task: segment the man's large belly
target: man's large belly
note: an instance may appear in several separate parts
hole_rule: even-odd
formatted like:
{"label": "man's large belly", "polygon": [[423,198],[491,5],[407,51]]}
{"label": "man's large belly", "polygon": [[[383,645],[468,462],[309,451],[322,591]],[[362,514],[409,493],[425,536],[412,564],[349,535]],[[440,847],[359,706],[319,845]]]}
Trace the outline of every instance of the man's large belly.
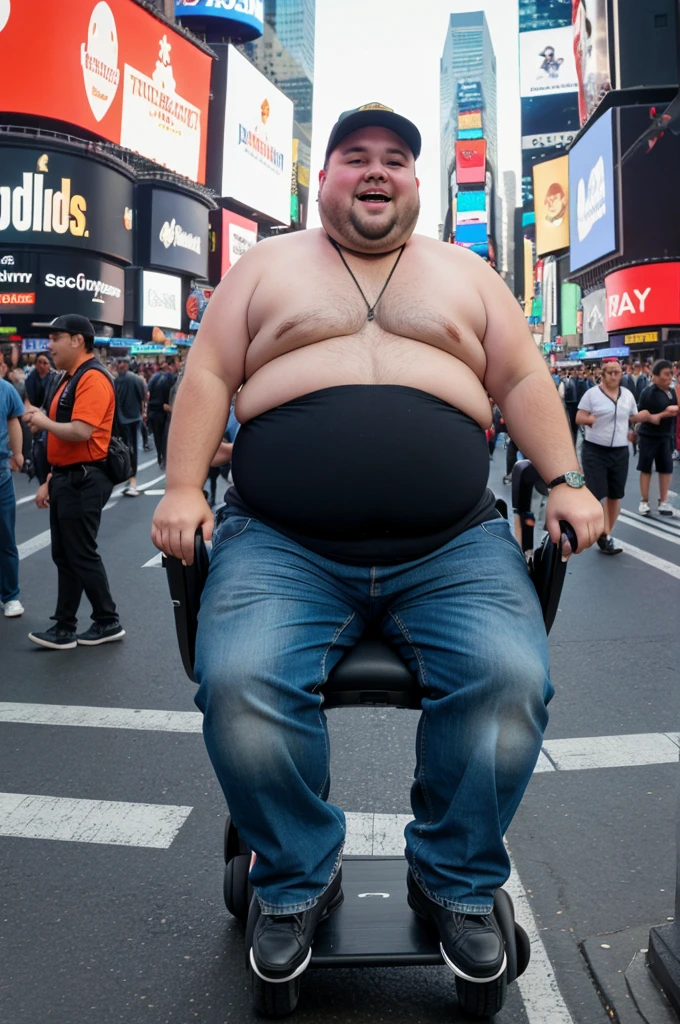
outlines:
{"label": "man's large belly", "polygon": [[485,433],[473,419],[435,396],[410,387],[387,385],[338,385],[308,393],[251,419],[239,430],[233,453],[234,488],[227,493],[227,505],[253,517],[330,559],[357,564],[396,564],[425,556],[472,526],[494,517],[494,499],[487,487],[489,461]]}
{"label": "man's large belly", "polygon": [[354,336],[334,338],[305,345],[282,354],[262,364],[260,357],[252,370],[246,362],[248,378],[237,396],[235,410],[239,422],[243,424],[253,418],[299,397],[321,389],[344,385],[395,385],[414,388],[437,397],[470,417],[486,429],[491,425],[490,402],[478,376],[467,363],[438,347],[372,329]]}

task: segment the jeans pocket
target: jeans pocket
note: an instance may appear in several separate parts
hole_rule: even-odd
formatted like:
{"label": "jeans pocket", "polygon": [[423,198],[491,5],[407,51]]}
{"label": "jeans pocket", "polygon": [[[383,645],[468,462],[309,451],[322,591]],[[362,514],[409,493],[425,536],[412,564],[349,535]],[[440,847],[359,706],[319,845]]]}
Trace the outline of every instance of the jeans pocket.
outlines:
{"label": "jeans pocket", "polygon": [[252,520],[248,517],[228,510],[222,509],[218,515],[218,521],[213,536],[212,548],[214,552],[217,547],[235,538],[245,532]]}
{"label": "jeans pocket", "polygon": [[520,545],[517,541],[512,531],[509,521],[501,517],[481,524],[481,528],[487,536],[508,544],[515,549],[521,551]]}

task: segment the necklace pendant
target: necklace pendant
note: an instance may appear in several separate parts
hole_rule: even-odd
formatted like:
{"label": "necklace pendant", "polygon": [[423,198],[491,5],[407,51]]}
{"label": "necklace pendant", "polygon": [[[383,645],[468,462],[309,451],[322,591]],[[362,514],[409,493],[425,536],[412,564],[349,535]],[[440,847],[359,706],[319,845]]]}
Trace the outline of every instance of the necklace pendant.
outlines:
{"label": "necklace pendant", "polygon": [[373,321],[375,317],[374,311],[375,310],[371,309],[368,311],[367,318],[368,321]]}

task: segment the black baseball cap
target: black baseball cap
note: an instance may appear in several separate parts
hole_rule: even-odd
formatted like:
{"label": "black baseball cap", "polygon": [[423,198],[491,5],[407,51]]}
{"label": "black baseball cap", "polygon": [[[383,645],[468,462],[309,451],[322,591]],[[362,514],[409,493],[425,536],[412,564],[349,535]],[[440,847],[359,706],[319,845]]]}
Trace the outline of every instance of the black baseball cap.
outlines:
{"label": "black baseball cap", "polygon": [[369,126],[384,127],[396,133],[407,143],[416,160],[420,155],[422,142],[420,133],[416,126],[406,118],[398,114],[391,108],[377,102],[373,102],[351,110],[341,113],[330,134],[326,152],[326,159],[345,137],[358,129]]}
{"label": "black baseball cap", "polygon": [[96,333],[93,325],[87,317],[75,314],[68,314],[54,318],[50,323],[32,323],[33,327],[48,329],[50,333],[61,331],[74,335],[77,334],[94,337]]}

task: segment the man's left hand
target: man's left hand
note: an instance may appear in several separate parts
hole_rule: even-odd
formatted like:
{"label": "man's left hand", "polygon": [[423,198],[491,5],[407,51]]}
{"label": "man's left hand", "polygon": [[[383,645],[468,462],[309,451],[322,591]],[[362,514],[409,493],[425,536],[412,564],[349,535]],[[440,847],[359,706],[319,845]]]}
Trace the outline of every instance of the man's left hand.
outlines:
{"label": "man's left hand", "polygon": [[18,453],[11,456],[9,462],[11,472],[21,472],[24,464],[24,457],[22,453]]}
{"label": "man's left hand", "polygon": [[[550,492],[546,509],[545,525],[553,542],[559,543],[561,535],[560,520],[566,521],[575,531],[580,552],[591,546],[604,531],[604,514],[602,506],[592,493],[585,487],[577,489],[570,487],[566,484],[560,484]],[[565,540],[563,547],[563,555],[568,558],[572,553],[571,545]]]}
{"label": "man's left hand", "polygon": [[26,411],[22,417],[22,422],[28,425],[32,435],[40,431],[48,428],[51,421],[42,411],[36,408],[32,408]]}

